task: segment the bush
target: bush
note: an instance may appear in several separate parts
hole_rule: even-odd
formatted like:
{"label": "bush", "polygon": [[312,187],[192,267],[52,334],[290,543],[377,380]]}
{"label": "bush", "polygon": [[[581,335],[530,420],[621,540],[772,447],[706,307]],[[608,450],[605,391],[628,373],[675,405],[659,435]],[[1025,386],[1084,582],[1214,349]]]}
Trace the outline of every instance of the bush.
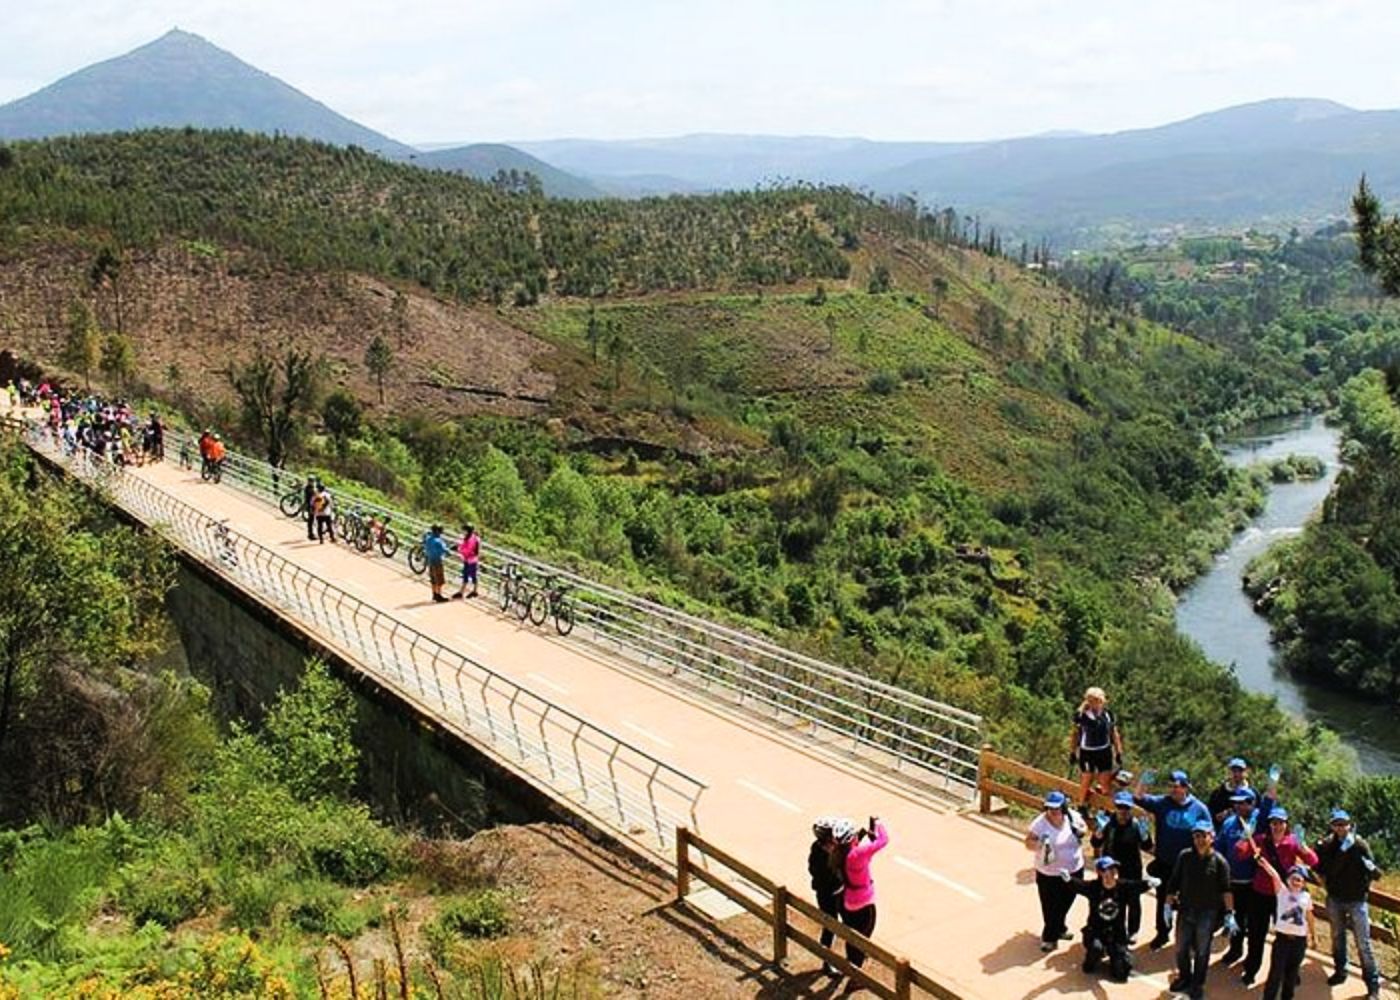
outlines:
{"label": "bush", "polygon": [[292,872],[281,867],[265,871],[257,870],[251,871],[230,864],[221,874],[230,911],[229,918],[233,925],[245,931],[251,932],[267,928],[272,924],[277,907],[285,898]]}
{"label": "bush", "polygon": [[430,953],[438,962],[446,962],[453,943],[460,939],[482,939],[502,936],[510,929],[504,894],[496,890],[485,890],[444,901],[438,915],[422,929]]}
{"label": "bush", "polygon": [[362,886],[377,881],[396,868],[400,855],[400,841],[393,831],[378,824],[362,804],[323,803],[299,834],[314,871],[340,884]]}
{"label": "bush", "polygon": [[894,374],[887,371],[879,371],[872,375],[867,383],[867,390],[875,395],[886,396],[891,395],[899,388],[899,378]]}
{"label": "bush", "polygon": [[182,837],[163,841],[153,853],[124,866],[118,873],[115,901],[138,925],[153,921],[169,929],[197,915],[211,898],[213,887],[209,872],[204,869],[192,842]]}

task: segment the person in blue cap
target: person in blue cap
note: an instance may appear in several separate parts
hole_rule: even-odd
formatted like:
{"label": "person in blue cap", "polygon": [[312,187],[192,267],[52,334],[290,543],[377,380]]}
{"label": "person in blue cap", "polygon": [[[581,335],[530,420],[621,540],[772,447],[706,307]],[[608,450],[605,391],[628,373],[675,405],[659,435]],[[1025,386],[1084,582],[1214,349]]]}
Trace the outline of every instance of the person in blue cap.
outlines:
{"label": "person in blue cap", "polygon": [[[1253,838],[1236,846],[1237,855],[1253,854],[1254,858],[1267,860],[1276,872],[1286,872],[1300,863],[1316,867],[1318,860],[1316,854],[1289,831],[1289,813],[1276,805],[1267,815],[1267,830],[1255,833]],[[1273,881],[1261,865],[1256,871],[1252,884],[1252,910],[1248,917],[1247,948],[1241,980],[1245,987],[1252,986],[1262,965],[1265,941],[1269,927],[1275,916],[1275,889]]]}
{"label": "person in blue cap", "polygon": [[1063,877],[1073,892],[1085,898],[1089,905],[1089,916],[1083,931],[1085,954],[1081,969],[1088,974],[1094,972],[1101,960],[1107,957],[1112,980],[1125,983],[1132,969],[1126,921],[1127,910],[1149,889],[1160,885],[1160,880],[1150,877],[1145,880],[1121,877],[1121,864],[1110,855],[1097,858],[1094,866],[1099,878],[1091,882],[1066,873]]}
{"label": "person in blue cap", "polygon": [[1233,813],[1232,798],[1236,793],[1251,787],[1248,778],[1249,763],[1242,757],[1236,756],[1227,761],[1228,777],[1213,790],[1207,800],[1207,805],[1218,830],[1225,819]]}
{"label": "person in blue cap", "polygon": [[1330,833],[1314,845],[1317,858],[1316,868],[1327,890],[1326,909],[1330,926],[1334,974],[1327,979],[1330,986],[1339,986],[1347,980],[1347,930],[1349,925],[1356,938],[1364,980],[1370,1000],[1379,999],[1379,970],[1371,945],[1369,913],[1367,899],[1371,882],[1381,874],[1364,839],[1354,834],[1351,817],[1343,808],[1333,810],[1330,819]]}
{"label": "person in blue cap", "polygon": [[1240,927],[1239,933],[1231,934],[1228,949],[1219,961],[1221,965],[1229,966],[1243,957],[1249,924],[1255,909],[1252,885],[1256,872],[1256,862],[1252,852],[1239,853],[1237,849],[1240,844],[1249,842],[1254,835],[1259,817],[1268,814],[1275,802],[1266,796],[1261,807],[1252,788],[1244,787],[1231,796],[1232,812],[1220,825],[1216,846],[1230,866],[1231,888]]}
{"label": "person in blue cap", "polygon": [[1043,922],[1040,947],[1043,952],[1053,951],[1061,940],[1072,940],[1066,925],[1068,913],[1076,895],[1063,878],[1081,876],[1084,865],[1082,842],[1087,833],[1087,826],[1077,812],[1069,810],[1067,795],[1057,790],[1047,794],[1043,802],[1043,811],[1031,824],[1025,838],[1025,846],[1035,853],[1036,882]]}
{"label": "person in blue cap", "polygon": [[[1125,880],[1141,880],[1143,876],[1142,851],[1152,851],[1153,845],[1145,820],[1138,822],[1133,817],[1133,795],[1126,791],[1118,791],[1114,797],[1114,808],[1112,816],[1101,816],[1097,828],[1091,837],[1091,844],[1100,860],[1112,857],[1118,864],[1120,877]],[[1126,928],[1128,945],[1134,945],[1141,926],[1142,907],[1140,894],[1133,894],[1126,901],[1127,913]]]}
{"label": "person in blue cap", "polygon": [[1258,863],[1260,869],[1272,882],[1276,902],[1275,935],[1263,1000],[1288,1000],[1293,1000],[1295,989],[1300,981],[1300,971],[1307,944],[1316,944],[1311,895],[1306,889],[1308,870],[1304,865],[1295,865],[1289,869],[1285,880],[1266,858],[1261,857]]}
{"label": "person in blue cap", "polygon": [[[1158,878],[1164,878],[1170,874],[1178,856],[1193,846],[1192,831],[1202,821],[1211,822],[1211,816],[1205,804],[1191,794],[1189,777],[1184,770],[1171,771],[1168,795],[1145,794],[1142,779],[1138,781],[1134,803],[1154,817],[1157,849],[1154,859],[1148,866],[1148,873]],[[1156,932],[1148,947],[1154,950],[1161,948],[1169,940],[1170,930],[1164,909],[1165,901],[1162,894],[1158,894],[1156,910]]]}
{"label": "person in blue cap", "polygon": [[1208,815],[1198,820],[1190,830],[1191,846],[1177,854],[1163,897],[1177,910],[1176,976],[1169,985],[1171,992],[1186,993],[1194,1000],[1203,998],[1213,933],[1223,913],[1223,925],[1232,935],[1237,930],[1228,863],[1213,847],[1214,826]]}

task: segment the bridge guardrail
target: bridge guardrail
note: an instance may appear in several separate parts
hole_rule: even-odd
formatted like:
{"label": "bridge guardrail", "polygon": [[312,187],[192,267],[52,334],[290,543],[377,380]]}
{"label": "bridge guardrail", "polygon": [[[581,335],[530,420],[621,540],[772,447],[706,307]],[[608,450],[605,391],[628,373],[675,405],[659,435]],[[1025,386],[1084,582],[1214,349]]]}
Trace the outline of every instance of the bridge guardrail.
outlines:
{"label": "bridge guardrail", "polygon": [[669,847],[676,827],[695,823],[695,809],[706,783],[438,641],[253,540],[231,533],[224,543],[217,530],[218,522],[158,487],[82,449],[67,455],[42,428],[28,436],[30,446],[83,480],[89,482],[220,575],[311,628],[317,639],[339,646],[378,680],[460,735],[484,744],[604,826],[638,842],[655,856],[669,862]]}
{"label": "bridge guardrail", "polygon": [[[814,742],[851,753],[871,763],[895,770],[924,783],[970,798],[977,793],[978,755],[983,736],[982,717],[822,660],[788,650],[762,637],[649,601],[516,551],[483,541],[482,581],[498,587],[501,570],[513,562],[541,576],[553,575],[570,583],[579,626],[573,633],[638,665],[702,687],[746,709],[762,712],[794,727],[801,726]],[[275,506],[286,492],[302,487],[306,472],[281,468],[229,451],[223,481]],[[407,547],[428,530],[428,522],[395,509],[362,500],[339,499],[360,509],[391,517]],[[170,458],[180,446],[194,447],[192,434],[172,429],[165,453]]]}

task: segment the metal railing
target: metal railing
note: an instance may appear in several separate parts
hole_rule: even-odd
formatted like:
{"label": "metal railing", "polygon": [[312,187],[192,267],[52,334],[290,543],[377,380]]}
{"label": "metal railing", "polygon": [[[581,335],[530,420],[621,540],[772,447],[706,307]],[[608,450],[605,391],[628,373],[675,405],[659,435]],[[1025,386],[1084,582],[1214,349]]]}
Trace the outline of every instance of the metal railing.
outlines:
{"label": "metal railing", "polygon": [[309,633],[448,729],[482,745],[604,827],[620,833],[666,861],[675,828],[696,823],[695,810],[706,783],[434,639],[253,540],[227,531],[219,522],[137,475],[131,475],[82,448],[68,455],[47,430],[31,430],[26,439],[33,449],[103,492],[110,500],[163,534],[168,540],[259,600],[280,610]]}
{"label": "metal railing", "polygon": [[[482,581],[498,587],[501,571],[512,562],[540,576],[554,576],[569,583],[579,626],[573,634],[643,667],[702,688],[747,710],[766,714],[824,747],[848,753],[926,784],[971,798],[977,791],[979,749],[983,741],[982,717],[839,666],[789,650],[765,638],[655,603],[507,548],[482,541]],[[301,489],[306,473],[276,467],[229,451],[223,481],[275,506],[283,495]],[[428,522],[400,511],[356,498],[339,497],[336,503],[391,517],[408,549],[429,529]],[[166,451],[168,460],[182,447],[195,448],[190,434],[172,429]]]}

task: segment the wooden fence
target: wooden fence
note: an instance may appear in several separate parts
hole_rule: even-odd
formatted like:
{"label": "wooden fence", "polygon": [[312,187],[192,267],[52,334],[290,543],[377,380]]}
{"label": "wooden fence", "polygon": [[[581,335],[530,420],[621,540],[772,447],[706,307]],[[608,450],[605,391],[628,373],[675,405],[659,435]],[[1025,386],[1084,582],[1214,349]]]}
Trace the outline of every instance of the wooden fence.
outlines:
{"label": "wooden fence", "polygon": [[[979,758],[978,779],[979,811],[986,814],[992,810],[992,797],[1040,810],[1045,793],[1057,789],[1064,792],[1073,803],[1078,801],[1079,785],[1075,782],[996,753],[985,744]],[[1400,918],[1400,896],[1373,888],[1367,897],[1373,910]],[[1400,943],[1400,936],[1373,913],[1371,924],[1372,937],[1389,945]],[[1111,796],[1092,793],[1091,806],[1112,810]],[[1325,905],[1315,904],[1315,915],[1325,920]],[[1002,775],[1020,784],[1001,780]]]}
{"label": "wooden fence", "polygon": [[[702,881],[771,927],[773,963],[780,964],[787,958],[789,945],[794,943],[846,975],[851,982],[886,1000],[909,1000],[914,990],[944,1000],[960,1000],[960,995],[912,966],[906,957],[899,956],[819,910],[816,906],[683,827],[676,830],[677,898],[683,901],[690,891],[692,879]],[[817,936],[822,928],[833,932],[837,942],[850,942],[867,955],[867,965],[856,967],[842,953],[821,944]],[[753,886],[767,900],[761,900],[708,869],[707,862],[727,870]],[[815,925],[817,930],[794,922],[794,913]],[[885,977],[872,975],[873,968],[885,971]]]}

